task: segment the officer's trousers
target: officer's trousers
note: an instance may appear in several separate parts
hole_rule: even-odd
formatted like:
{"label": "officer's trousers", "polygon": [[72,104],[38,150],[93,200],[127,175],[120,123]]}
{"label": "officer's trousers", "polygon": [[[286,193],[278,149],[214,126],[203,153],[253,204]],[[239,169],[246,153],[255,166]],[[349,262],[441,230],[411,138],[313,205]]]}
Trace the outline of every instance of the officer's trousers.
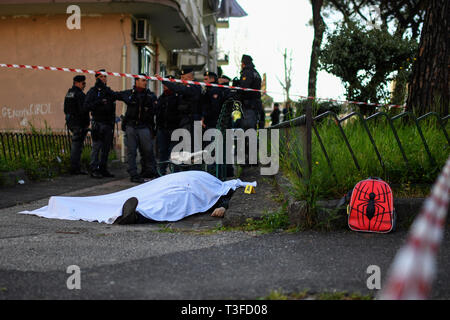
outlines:
{"label": "officer's trousers", "polygon": [[107,163],[110,150],[111,150],[113,138],[113,125],[105,123],[97,123],[92,127],[92,135],[93,143],[91,155],[91,161],[90,166],[92,171],[103,171],[107,170]]}
{"label": "officer's trousers", "polygon": [[87,133],[87,129],[85,128],[75,126],[68,129],[72,132],[71,156],[70,158],[71,166],[70,171],[75,172],[80,171],[80,167],[81,155],[83,149],[84,141],[86,137]]}
{"label": "officer's trousers", "polygon": [[127,148],[128,172],[131,177],[138,175],[137,170],[136,158],[138,148],[141,157],[143,161],[141,161],[142,167],[142,174],[147,175],[156,175],[156,163],[153,151],[153,135],[148,127],[141,126],[134,127],[130,125],[127,125],[126,130],[125,141]]}
{"label": "officer's trousers", "polygon": [[[164,128],[159,128],[157,134],[157,141],[159,157],[159,162],[164,162],[169,160],[172,149],[176,143],[171,141],[171,135],[173,131],[173,130],[168,129]],[[160,173],[164,175],[166,172],[168,164],[166,163],[160,163],[159,165],[159,169]]]}

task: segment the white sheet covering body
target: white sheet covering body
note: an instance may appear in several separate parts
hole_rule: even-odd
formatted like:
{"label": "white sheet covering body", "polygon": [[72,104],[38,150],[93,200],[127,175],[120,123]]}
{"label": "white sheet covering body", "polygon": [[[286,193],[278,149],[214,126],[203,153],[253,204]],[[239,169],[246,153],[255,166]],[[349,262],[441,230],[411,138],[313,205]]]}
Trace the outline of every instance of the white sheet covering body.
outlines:
{"label": "white sheet covering body", "polygon": [[35,215],[47,218],[71,220],[79,220],[112,224],[122,213],[122,206],[127,199],[135,197],[139,200],[137,211],[144,216],[155,221],[177,221],[193,214],[206,211],[212,207],[222,195],[226,195],[230,189],[235,189],[249,185],[256,187],[256,182],[250,183],[243,182],[239,179],[223,182],[210,174],[202,171],[187,171],[167,175],[125,190],[105,195],[88,197],[72,197],[52,196],[47,206],[31,211],[23,211],[18,213]]}

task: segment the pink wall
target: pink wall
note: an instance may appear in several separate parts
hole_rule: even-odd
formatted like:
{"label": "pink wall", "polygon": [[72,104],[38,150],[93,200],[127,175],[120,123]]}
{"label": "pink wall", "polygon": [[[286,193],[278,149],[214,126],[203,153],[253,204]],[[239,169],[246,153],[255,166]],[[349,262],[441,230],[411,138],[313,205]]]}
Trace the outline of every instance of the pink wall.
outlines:
{"label": "pink wall", "polygon": [[[131,30],[131,21],[129,15],[118,15],[81,16],[81,30],[69,30],[66,26],[67,15],[34,16],[24,17],[0,17],[0,63],[37,65],[89,69],[95,70],[103,67],[108,71],[120,72],[122,47],[125,43],[130,50]],[[77,74],[66,72],[0,68],[0,130],[9,129],[25,129],[30,128],[29,122],[36,128],[45,128],[45,123],[54,131],[63,130],[65,125],[63,109],[63,103],[66,92],[72,85],[72,78]],[[114,90],[122,90],[122,82],[120,78],[109,76],[108,85]],[[87,74],[87,86],[84,93],[94,84],[94,75]],[[116,114],[121,114],[121,107],[118,103]],[[130,70],[129,55],[126,70]]]}

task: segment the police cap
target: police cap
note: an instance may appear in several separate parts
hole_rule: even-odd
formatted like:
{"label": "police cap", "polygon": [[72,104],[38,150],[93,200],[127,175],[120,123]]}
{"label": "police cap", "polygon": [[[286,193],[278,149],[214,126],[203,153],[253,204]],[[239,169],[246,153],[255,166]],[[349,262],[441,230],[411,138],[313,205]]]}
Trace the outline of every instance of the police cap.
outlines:
{"label": "police cap", "polygon": [[86,77],[83,75],[78,75],[74,77],[73,80],[75,82],[82,82],[86,80]]}
{"label": "police cap", "polygon": [[208,71],[207,70],[204,74],[204,76],[212,77],[213,78],[217,81],[218,77],[216,73]]}
{"label": "police cap", "polygon": [[[147,77],[149,76],[145,73],[140,73],[137,75]],[[147,80],[147,78],[135,77],[135,81],[139,79],[143,79]]]}
{"label": "police cap", "polygon": [[101,70],[97,70],[95,75],[95,79],[96,78],[101,75],[99,72],[106,72],[106,70],[104,69],[99,69]]}
{"label": "police cap", "polygon": [[249,65],[252,64],[253,60],[254,59],[250,56],[245,54],[242,57],[241,62],[245,64],[245,65]]}
{"label": "police cap", "polygon": [[191,73],[194,71],[193,68],[187,67],[183,68],[182,67],[181,74],[182,75],[183,75]]}

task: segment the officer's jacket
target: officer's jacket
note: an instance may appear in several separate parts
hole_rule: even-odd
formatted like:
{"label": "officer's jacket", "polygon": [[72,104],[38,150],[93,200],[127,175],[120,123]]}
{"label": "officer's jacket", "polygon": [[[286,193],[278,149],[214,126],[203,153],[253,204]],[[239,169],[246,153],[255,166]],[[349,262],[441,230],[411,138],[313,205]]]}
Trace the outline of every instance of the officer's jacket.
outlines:
{"label": "officer's jacket", "polygon": [[124,121],[129,125],[137,126],[138,125],[143,125],[152,128],[154,127],[154,117],[157,98],[155,94],[147,88],[140,93],[135,87],[132,89],[119,92],[116,92],[116,99],[122,101],[127,104],[127,108]]}
{"label": "officer's jacket", "polygon": [[[240,87],[261,90],[261,85],[262,81],[261,77],[254,67],[247,66],[241,71],[240,84],[239,82]],[[260,99],[261,97],[261,92],[245,91],[241,91],[241,101]]]}
{"label": "officer's jacket", "polygon": [[[189,116],[196,116],[201,117],[200,97],[201,99],[201,87],[197,85],[186,85],[167,81],[163,81],[163,84],[172,91],[179,94],[179,99],[178,110],[182,117]],[[196,120],[201,120],[199,119],[193,119]]]}
{"label": "officer's jacket", "polygon": [[222,105],[224,101],[224,92],[223,88],[213,87],[207,87],[201,98],[202,116],[204,120],[205,125],[209,128],[215,128],[221,111]]}
{"label": "officer's jacket", "polygon": [[271,119],[271,125],[275,125],[279,123],[280,121],[280,113],[281,113],[279,109],[275,109],[275,111],[274,109],[270,115]]}
{"label": "officer's jacket", "polygon": [[80,88],[74,86],[69,89],[65,97],[64,102],[64,112],[66,116],[66,123],[69,128],[77,126],[78,127],[83,127],[85,128],[89,126],[89,112],[86,112],[83,108],[84,101],[86,96]]}
{"label": "officer's jacket", "polygon": [[91,112],[93,120],[96,122],[114,124],[115,120],[115,109],[116,105],[115,102],[117,99],[117,94],[108,87],[99,79],[98,79],[94,87],[93,87],[87,92],[86,97],[84,104],[83,109]]}
{"label": "officer's jacket", "polygon": [[178,128],[180,123],[180,115],[178,111],[179,95],[175,93],[170,90],[165,90],[161,96],[158,99],[156,106],[156,124],[158,129],[168,129],[173,130]]}

